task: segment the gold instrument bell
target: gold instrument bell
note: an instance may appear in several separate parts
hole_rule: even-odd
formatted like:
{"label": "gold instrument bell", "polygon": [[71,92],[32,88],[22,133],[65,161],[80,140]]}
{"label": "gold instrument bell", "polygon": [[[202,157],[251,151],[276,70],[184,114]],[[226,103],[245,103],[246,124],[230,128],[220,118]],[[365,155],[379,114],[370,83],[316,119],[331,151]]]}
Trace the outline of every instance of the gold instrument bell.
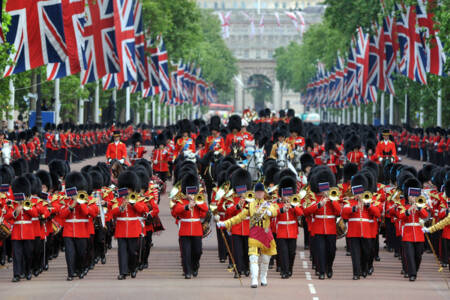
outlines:
{"label": "gold instrument bell", "polygon": [[328,198],[332,201],[338,201],[340,197],[341,193],[339,189],[340,188],[334,187],[330,188],[330,189],[328,193]]}
{"label": "gold instrument bell", "polygon": [[368,205],[371,204],[373,195],[372,192],[368,191],[366,191],[362,194],[361,198],[364,204]]}
{"label": "gold instrument bell", "polygon": [[291,205],[292,206],[296,207],[296,206],[300,205],[300,203],[301,199],[299,195],[294,195],[292,196],[291,196],[289,200]]}
{"label": "gold instrument bell", "polygon": [[82,191],[78,192],[78,193],[76,197],[76,202],[79,204],[83,204],[87,203],[88,199],[88,197],[89,197],[87,193],[83,191]]}
{"label": "gold instrument bell", "polygon": [[417,197],[415,203],[417,207],[421,209],[422,208],[426,206],[426,200],[425,196],[421,195]]}
{"label": "gold instrument bell", "polygon": [[197,205],[202,204],[203,204],[205,200],[205,195],[203,193],[199,193],[195,195],[194,198],[195,201]]}
{"label": "gold instrument bell", "polygon": [[23,203],[23,209],[25,210],[29,210],[33,207],[33,203],[29,200],[25,200]]}
{"label": "gold instrument bell", "polygon": [[246,192],[241,196],[246,200],[244,201],[251,202],[255,200],[255,193],[252,191],[248,191]]}
{"label": "gold instrument bell", "polygon": [[128,201],[130,204],[134,204],[138,201],[139,195],[137,193],[133,192],[134,193],[130,193],[128,196]]}

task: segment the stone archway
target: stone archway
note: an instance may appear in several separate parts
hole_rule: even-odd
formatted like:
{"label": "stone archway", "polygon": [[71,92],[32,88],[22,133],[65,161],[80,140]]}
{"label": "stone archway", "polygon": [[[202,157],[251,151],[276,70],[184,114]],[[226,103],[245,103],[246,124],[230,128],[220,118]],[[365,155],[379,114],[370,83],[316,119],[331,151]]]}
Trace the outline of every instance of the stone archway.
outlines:
{"label": "stone archway", "polygon": [[271,103],[266,101],[265,105],[273,110],[278,111],[281,107],[281,94],[280,85],[276,77],[276,69],[275,71],[276,64],[274,60],[240,60],[238,64],[239,68],[239,81],[236,86],[235,109],[237,112],[241,112],[246,108],[255,108],[253,99],[248,90],[248,84],[252,78],[257,75],[267,78],[271,82],[272,88],[272,99]]}

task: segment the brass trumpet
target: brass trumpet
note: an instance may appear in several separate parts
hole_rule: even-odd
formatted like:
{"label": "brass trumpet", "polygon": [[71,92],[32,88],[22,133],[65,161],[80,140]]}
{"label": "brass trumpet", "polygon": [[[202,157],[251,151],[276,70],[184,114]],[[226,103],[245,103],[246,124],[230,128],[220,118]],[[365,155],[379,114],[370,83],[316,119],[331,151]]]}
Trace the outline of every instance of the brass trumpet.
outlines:
{"label": "brass trumpet", "polygon": [[372,192],[368,191],[366,191],[362,194],[361,198],[364,204],[371,204],[373,195]]}
{"label": "brass trumpet", "polygon": [[244,201],[251,202],[255,200],[255,193],[252,191],[247,191],[247,192],[242,195],[242,197],[246,200]]}
{"label": "brass trumpet", "polygon": [[30,210],[33,206],[34,204],[29,200],[25,200],[23,203],[23,209],[26,210]]}
{"label": "brass trumpet", "polygon": [[341,193],[339,189],[340,188],[334,187],[330,188],[330,189],[328,193],[328,198],[332,201],[338,201],[340,197]]}
{"label": "brass trumpet", "polygon": [[417,197],[415,203],[417,207],[421,209],[422,208],[426,206],[426,200],[425,196],[421,195]]}
{"label": "brass trumpet", "polygon": [[291,206],[295,207],[299,205],[300,205],[301,199],[299,195],[294,195],[289,198],[289,199]]}
{"label": "brass trumpet", "polygon": [[197,193],[199,194],[194,195],[194,201],[195,201],[197,205],[202,204],[204,203],[205,199],[205,195],[202,193]]}
{"label": "brass trumpet", "polygon": [[139,195],[136,193],[130,193],[128,196],[128,202],[131,204],[135,204],[138,200],[139,199]]}
{"label": "brass trumpet", "polygon": [[88,199],[88,197],[89,197],[87,193],[83,191],[82,191],[78,192],[78,193],[76,197],[76,202],[79,204],[83,204],[87,203]]}

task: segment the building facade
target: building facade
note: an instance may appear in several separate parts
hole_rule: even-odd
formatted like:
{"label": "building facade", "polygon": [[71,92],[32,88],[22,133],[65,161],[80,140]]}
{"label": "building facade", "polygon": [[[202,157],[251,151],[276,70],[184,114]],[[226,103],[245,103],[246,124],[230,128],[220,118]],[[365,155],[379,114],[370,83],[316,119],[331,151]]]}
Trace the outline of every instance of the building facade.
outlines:
{"label": "building facade", "polygon": [[[236,87],[234,103],[235,109],[238,113],[247,108],[260,108],[255,106],[255,100],[251,94],[253,75],[263,76],[270,81],[272,89],[272,101],[263,105],[275,111],[286,108],[294,108],[300,114],[303,110],[300,101],[300,94],[286,89],[282,89],[276,77],[276,63],[273,57],[276,48],[287,46],[291,42],[302,43],[302,35],[310,25],[321,22],[325,6],[319,5],[320,1],[312,0],[299,1],[275,0],[271,1],[267,0],[228,0],[224,1],[210,0],[200,0],[196,2],[200,8],[213,10],[215,14],[224,16],[228,15],[227,25],[223,26],[225,42],[238,61],[239,74],[236,78]],[[293,21],[286,13],[292,13],[298,21]]]}

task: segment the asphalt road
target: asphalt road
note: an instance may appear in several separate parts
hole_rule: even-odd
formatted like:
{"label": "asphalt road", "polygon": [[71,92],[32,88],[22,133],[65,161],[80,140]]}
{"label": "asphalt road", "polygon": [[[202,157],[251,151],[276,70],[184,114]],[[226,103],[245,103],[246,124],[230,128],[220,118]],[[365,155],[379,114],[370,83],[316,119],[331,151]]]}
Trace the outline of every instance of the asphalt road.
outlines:
{"label": "asphalt road", "polygon": [[[12,264],[0,268],[0,299],[44,299],[48,300],[59,299],[188,299],[311,299],[406,299],[410,300],[417,299],[450,299],[450,291],[446,283],[450,278],[449,270],[445,269],[443,273],[439,273],[435,258],[430,254],[424,254],[422,264],[416,282],[410,282],[400,274],[401,263],[393,254],[380,249],[381,262],[375,262],[375,271],[373,275],[358,281],[352,281],[352,269],[350,257],[345,256],[344,239],[339,240],[335,263],[333,278],[320,281],[314,275],[309,258],[309,252],[303,250],[303,238],[301,234],[297,240],[298,245],[293,277],[289,279],[283,279],[273,270],[269,270],[269,286],[250,289],[250,278],[243,278],[243,287],[217,258],[217,245],[215,231],[203,241],[203,253],[198,277],[185,281],[181,270],[178,243],[177,228],[169,212],[168,199],[164,195],[160,205],[160,216],[166,230],[159,235],[154,236],[154,247],[151,252],[149,269],[139,272],[136,279],[117,281],[118,269],[117,250],[115,245],[108,253],[106,265],[99,264],[82,280],[76,279],[71,282],[66,282],[67,271],[63,252],[56,260],[50,261],[50,269],[31,281],[22,281],[18,283],[12,283]],[[96,163],[97,159],[93,159],[72,166],[73,170],[79,170],[83,165]],[[418,166],[422,163],[405,160],[402,163]]]}

